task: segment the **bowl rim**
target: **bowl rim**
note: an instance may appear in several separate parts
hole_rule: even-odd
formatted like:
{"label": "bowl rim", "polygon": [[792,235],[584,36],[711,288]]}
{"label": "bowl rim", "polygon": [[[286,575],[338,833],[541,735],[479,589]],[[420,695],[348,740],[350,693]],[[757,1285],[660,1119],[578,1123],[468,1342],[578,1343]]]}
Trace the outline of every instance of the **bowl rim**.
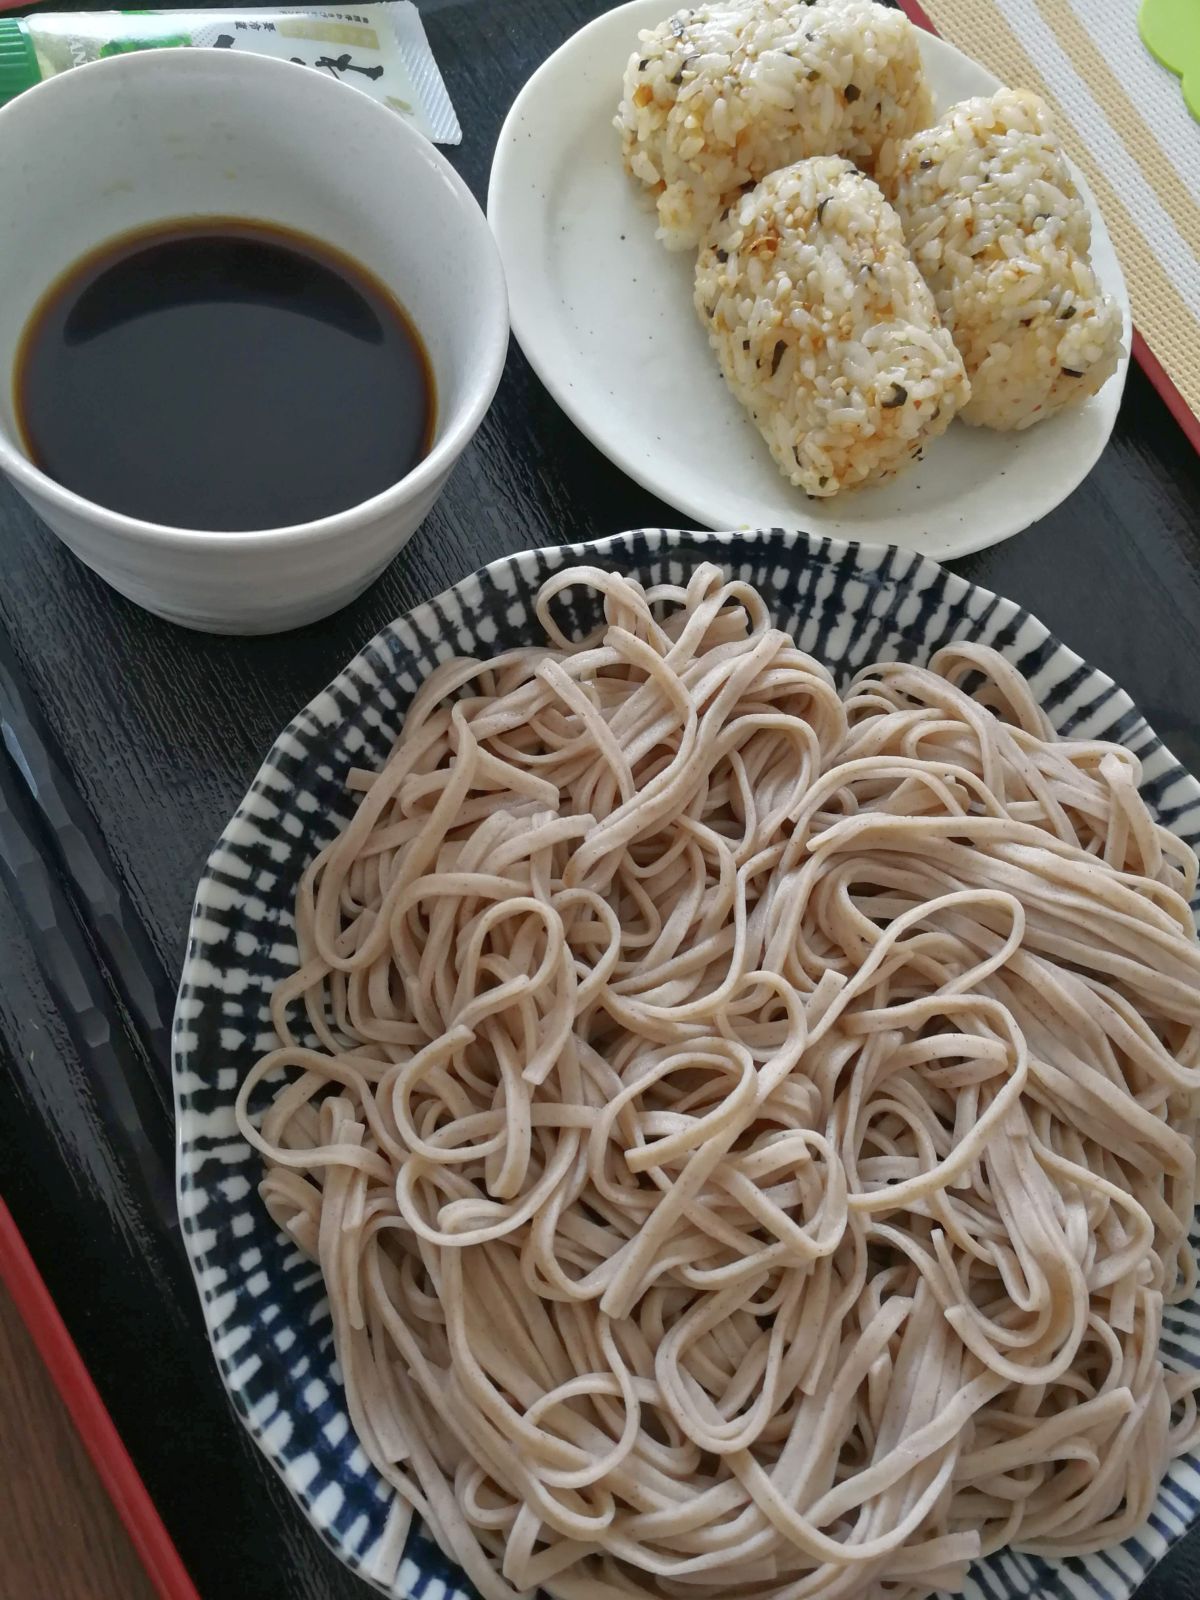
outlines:
{"label": "bowl rim", "polygon": [[374,121],[373,139],[392,139],[409,159],[429,166],[443,182],[447,196],[466,224],[483,280],[475,300],[480,312],[481,334],[472,362],[465,368],[463,395],[428,454],[401,479],[367,499],[322,518],[270,528],[218,530],[168,525],[117,512],[60,484],[32,462],[0,428],[0,467],[17,487],[97,530],[104,538],[197,552],[217,548],[227,552],[316,543],[334,535],[342,536],[404,509],[437,486],[476,432],[494,396],[506,360],[510,330],[508,292],[499,250],[481,205],[448,159],[404,118],[360,90],[310,71],[296,81],[294,64],[258,55],[193,47],[138,51],[94,61],[44,79],[0,108],[0,142],[10,136],[13,120],[27,114],[21,107],[33,103],[53,110],[57,101],[79,91],[71,85],[108,73],[113,98],[121,96],[127,79],[139,80],[153,73],[173,73],[187,82],[198,72],[218,75],[232,84],[243,78],[252,94],[256,77],[307,85],[302,94],[324,96],[352,89],[355,99],[330,102]]}
{"label": "bowl rim", "polygon": [[[256,812],[258,799],[277,809],[283,793],[298,786],[298,768],[321,759],[316,751],[335,728],[328,711],[343,691],[355,703],[377,683],[379,661],[393,658],[393,646],[419,653],[418,677],[433,669],[429,647],[442,639],[455,642],[454,610],[471,610],[479,586],[509,572],[529,590],[565,566],[593,563],[625,570],[644,561],[686,563],[703,558],[732,569],[769,553],[776,569],[810,566],[813,583],[805,591],[813,614],[829,620],[843,581],[894,590],[893,608],[878,616],[873,598],[863,628],[885,621],[900,634],[916,621],[926,631],[940,614],[960,616],[1033,678],[1054,670],[1045,707],[1070,738],[1106,738],[1134,751],[1144,765],[1144,782],[1162,790],[1150,807],[1160,821],[1195,850],[1200,842],[1200,782],[1156,734],[1129,695],[1109,675],[1080,656],[1027,608],[914,551],[776,528],[715,531],[659,527],[636,529],[591,540],[519,549],[475,569],[384,625],[281,730],[209,855],[196,890],[172,1029],[171,1069],[176,1139],[176,1195],[185,1246],[214,1360],[236,1415],[318,1535],[345,1566],[391,1600],[410,1600],[424,1591],[419,1581],[408,1582],[409,1555],[398,1561],[394,1579],[385,1583],[364,1563],[371,1551],[357,1555],[309,1486],[296,1482],[287,1444],[270,1436],[275,1416],[299,1414],[294,1394],[284,1395],[279,1411],[263,1418],[246,1393],[250,1372],[242,1345],[225,1343],[228,1333],[221,1303],[230,1294],[246,1299],[246,1286],[209,1289],[203,1279],[213,1270],[228,1278],[197,1199],[208,1199],[222,1181],[197,1173],[206,1153],[192,1146],[195,1135],[214,1136],[194,1104],[198,1072],[197,1045],[187,1038],[204,1003],[196,992],[211,952],[212,927],[257,892],[249,880],[231,886],[219,862],[223,851]],[[1139,1529],[1136,1578],[1121,1567],[1103,1600],[1125,1600],[1197,1519],[1179,1510],[1164,1531]],[[466,1600],[469,1584],[446,1582],[447,1600]],[[228,1206],[259,1206],[256,1193],[250,1193]],[[922,610],[933,599],[937,605],[928,617]],[[1017,1600],[1015,1587],[1002,1600]]]}

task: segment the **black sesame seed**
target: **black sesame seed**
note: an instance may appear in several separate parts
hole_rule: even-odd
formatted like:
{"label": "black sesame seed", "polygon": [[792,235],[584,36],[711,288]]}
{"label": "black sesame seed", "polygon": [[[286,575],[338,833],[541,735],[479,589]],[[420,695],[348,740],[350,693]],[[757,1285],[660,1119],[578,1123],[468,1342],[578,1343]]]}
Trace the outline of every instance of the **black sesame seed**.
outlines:
{"label": "black sesame seed", "polygon": [[775,347],[770,370],[770,375],[773,377],[776,373],[781,363],[786,347],[786,342],[782,340],[777,342]]}
{"label": "black sesame seed", "polygon": [[881,409],[895,409],[905,404],[908,399],[908,390],[898,383],[893,383],[890,395],[881,402]]}
{"label": "black sesame seed", "polygon": [[923,158],[919,163],[920,170],[929,170],[934,164],[932,158]]}
{"label": "black sesame seed", "polygon": [[1076,313],[1077,308],[1073,305],[1066,308],[1059,313],[1059,320],[1070,320]]}
{"label": "black sesame seed", "polygon": [[728,251],[718,246],[714,251],[715,258],[720,263],[725,263],[728,259]]}
{"label": "black sesame seed", "polygon": [[819,226],[822,223],[824,212],[832,197],[826,196],[820,200],[816,209],[816,220]]}
{"label": "black sesame seed", "polygon": [[638,66],[638,70],[643,72],[647,69],[649,62],[648,58],[643,58],[639,60]]}
{"label": "black sesame seed", "polygon": [[751,349],[751,341],[748,339],[744,339],[742,343],[743,350],[747,352]]}
{"label": "black sesame seed", "polygon": [[824,488],[828,482],[828,475],[823,475],[819,477],[818,483],[820,488]]}
{"label": "black sesame seed", "polygon": [[1063,367],[1061,371],[1063,375],[1070,376],[1076,378],[1080,378],[1085,375],[1082,370],[1074,369]]}
{"label": "black sesame seed", "polygon": [[848,103],[852,103],[858,100],[861,95],[861,91],[855,84],[851,83],[845,88],[845,98]]}

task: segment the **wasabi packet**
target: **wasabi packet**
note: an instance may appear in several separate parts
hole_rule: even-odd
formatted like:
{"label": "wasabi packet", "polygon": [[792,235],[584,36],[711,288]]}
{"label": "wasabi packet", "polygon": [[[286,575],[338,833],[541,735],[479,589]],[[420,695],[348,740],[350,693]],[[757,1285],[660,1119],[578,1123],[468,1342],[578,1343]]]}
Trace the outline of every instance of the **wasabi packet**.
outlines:
{"label": "wasabi packet", "polygon": [[459,144],[462,132],[415,6],[408,0],[384,0],[344,9],[254,8],[240,10],[79,12],[0,19],[0,104],[40,81],[77,66],[122,53],[162,47],[204,47],[247,51],[296,63],[361,89],[404,117],[430,139],[443,144]]}

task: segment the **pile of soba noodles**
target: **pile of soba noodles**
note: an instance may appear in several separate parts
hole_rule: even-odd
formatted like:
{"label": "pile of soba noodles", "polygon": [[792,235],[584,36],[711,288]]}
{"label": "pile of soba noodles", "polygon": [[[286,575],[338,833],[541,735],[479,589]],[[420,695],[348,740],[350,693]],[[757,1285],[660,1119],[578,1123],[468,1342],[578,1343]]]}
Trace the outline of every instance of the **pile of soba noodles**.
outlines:
{"label": "pile of soba noodles", "polygon": [[[1133,755],[1109,744],[1058,741],[1019,673],[989,649],[954,643],[925,669],[892,663],[866,668],[840,697],[827,670],[774,628],[757,592],[703,565],[685,586],[651,588],[593,568],[565,569],[540,590],[546,646],[444,664],[422,686],[384,770],[351,773],[357,815],[305,873],[295,905],[301,964],[273,1001],[281,1046],[254,1067],[238,1101],[242,1128],[268,1160],[261,1192],[276,1221],[321,1265],[353,1424],[369,1457],[489,1600],[535,1590],[568,1600],[909,1598],[961,1586],[971,1559],[1007,1544],[1057,1557],[1117,1542],[1147,1516],[1168,1460],[1196,1440],[1195,1376],[1167,1371],[1158,1352],[1164,1305],[1190,1294],[1200,1076],[1200,953],[1189,908],[1197,861],[1146,812]],[[601,592],[606,623],[582,643],[559,632],[553,597],[581,584]]]}

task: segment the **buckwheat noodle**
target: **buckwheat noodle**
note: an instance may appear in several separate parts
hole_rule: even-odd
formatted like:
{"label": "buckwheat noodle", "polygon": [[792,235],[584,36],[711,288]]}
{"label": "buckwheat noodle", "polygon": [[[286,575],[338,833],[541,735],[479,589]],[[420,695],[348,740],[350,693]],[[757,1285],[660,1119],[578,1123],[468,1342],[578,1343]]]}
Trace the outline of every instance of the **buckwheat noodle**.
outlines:
{"label": "buckwheat noodle", "polygon": [[[1057,740],[1020,673],[988,648],[951,643],[925,669],[888,662],[862,671],[842,699],[826,669],[771,625],[761,596],[705,565],[681,588],[575,567],[546,581],[537,603],[548,644],[440,666],[423,685],[383,771],[351,773],[357,814],[303,875],[295,908],[301,963],[273,997],[279,1046],[254,1066],[238,1097],[241,1132],[266,1156],[265,1204],[324,1276],[351,1417],[364,1450],[409,1509],[393,1526],[393,1567],[413,1508],[488,1600],[543,1589],[563,1598],[905,1599],[962,1586],[969,1561],[1006,1544],[1056,1557],[1117,1542],[1147,1517],[1168,1460],[1197,1440],[1196,1375],[1167,1371],[1159,1351],[1164,1305],[1190,1295],[1200,1079],[1200,954],[1190,911],[1197,861],[1144,807],[1135,757],[1106,743]],[[606,623],[582,644],[559,632],[554,596],[583,585],[600,593]]]}

